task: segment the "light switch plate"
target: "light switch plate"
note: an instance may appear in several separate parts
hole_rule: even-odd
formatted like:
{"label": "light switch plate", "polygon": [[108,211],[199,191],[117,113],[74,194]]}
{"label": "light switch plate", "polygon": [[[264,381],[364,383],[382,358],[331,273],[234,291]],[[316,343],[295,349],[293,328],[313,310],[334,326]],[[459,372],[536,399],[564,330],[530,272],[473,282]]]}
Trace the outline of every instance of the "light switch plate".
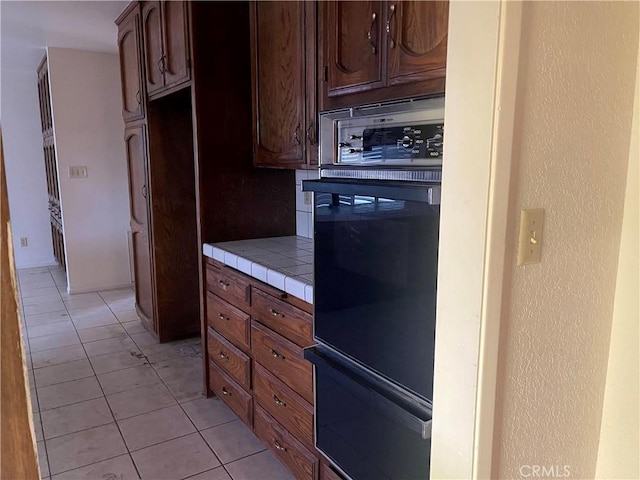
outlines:
{"label": "light switch plate", "polygon": [[68,172],[69,178],[87,178],[88,176],[88,171],[87,166],[69,166],[68,168]]}
{"label": "light switch plate", "polygon": [[520,226],[517,263],[519,266],[538,263],[541,261],[541,251],[543,236],[544,209],[539,208],[537,209],[522,209],[520,219]]}

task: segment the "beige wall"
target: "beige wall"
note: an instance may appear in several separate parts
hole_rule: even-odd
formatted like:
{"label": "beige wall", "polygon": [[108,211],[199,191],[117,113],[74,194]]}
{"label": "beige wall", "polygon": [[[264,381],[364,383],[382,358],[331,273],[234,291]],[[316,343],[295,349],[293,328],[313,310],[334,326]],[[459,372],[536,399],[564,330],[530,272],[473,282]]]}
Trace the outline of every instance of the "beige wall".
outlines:
{"label": "beige wall", "polygon": [[534,471],[527,466],[555,467],[557,474],[568,474],[573,478],[593,478],[595,473],[612,323],[630,141],[638,43],[638,2],[524,2],[523,10],[521,66],[516,107],[513,198],[510,215],[510,245],[515,246],[519,209],[541,207],[545,209],[545,234],[541,264],[515,267],[515,247],[508,251],[507,284],[501,330],[493,478],[523,478]]}
{"label": "beige wall", "polygon": [[639,294],[640,290],[639,273],[639,250],[640,246],[639,229],[640,211],[639,207],[640,119],[640,60],[636,78],[636,85],[634,119],[627,177],[627,182],[620,251],[609,356],[596,475],[600,479],[617,479],[640,478],[640,385],[640,331]]}
{"label": "beige wall", "polygon": [[[66,252],[68,287],[69,294],[128,286],[131,282],[127,236],[129,225],[129,199],[126,157],[123,139],[124,126],[121,114],[121,99],[119,61],[116,54],[49,47],[48,59],[54,127]],[[68,166],[88,166],[88,178],[69,178]]]}

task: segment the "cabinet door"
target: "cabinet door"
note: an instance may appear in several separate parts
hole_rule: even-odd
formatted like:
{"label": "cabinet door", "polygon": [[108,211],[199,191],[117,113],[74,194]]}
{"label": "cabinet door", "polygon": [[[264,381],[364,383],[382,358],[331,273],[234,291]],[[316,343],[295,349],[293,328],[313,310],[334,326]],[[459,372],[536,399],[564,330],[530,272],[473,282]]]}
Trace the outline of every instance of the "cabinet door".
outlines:
{"label": "cabinet door", "polygon": [[162,21],[161,4],[157,1],[143,3],[142,12],[142,24],[143,26],[145,67],[147,90],[148,94],[151,95],[164,87],[164,78],[162,28]]}
{"label": "cabinet door", "polygon": [[414,0],[408,1],[387,2],[386,6],[387,10],[387,17],[388,85],[411,83],[445,76],[447,36],[448,24],[448,1],[427,1]]}
{"label": "cabinet door", "polygon": [[130,210],[131,216],[130,225],[132,233],[132,239],[136,306],[139,314],[149,327],[155,330],[153,310],[153,296],[151,262],[148,230],[148,196],[146,163],[146,145],[143,125],[139,125],[125,129],[125,138],[130,196]]}
{"label": "cabinet door", "polygon": [[164,83],[168,87],[190,80],[188,37],[187,3],[180,1],[162,2],[163,10],[164,44],[164,59],[163,63],[164,73]]}
{"label": "cabinet door", "polygon": [[142,118],[144,116],[142,98],[143,95],[140,56],[140,46],[139,15],[138,10],[133,10],[123,21],[119,26],[118,42],[122,92],[123,118],[125,122]]}
{"label": "cabinet door", "polygon": [[292,166],[304,164],[305,112],[305,69],[304,2],[268,2],[258,1],[252,3],[251,14],[252,46],[253,119],[254,123],[254,163],[259,166]]}
{"label": "cabinet door", "polygon": [[381,14],[383,13],[382,2],[378,1],[331,1],[323,5],[326,10],[326,15],[324,28],[325,64],[328,70],[326,74],[326,94],[330,97],[338,95],[348,94],[381,87],[383,82],[382,21]]}

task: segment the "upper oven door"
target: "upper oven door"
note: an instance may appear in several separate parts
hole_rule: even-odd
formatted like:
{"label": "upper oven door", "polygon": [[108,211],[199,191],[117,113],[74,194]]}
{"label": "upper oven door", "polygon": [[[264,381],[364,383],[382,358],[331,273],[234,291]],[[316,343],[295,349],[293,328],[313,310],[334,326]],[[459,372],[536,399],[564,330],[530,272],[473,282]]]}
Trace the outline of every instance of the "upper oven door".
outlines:
{"label": "upper oven door", "polygon": [[419,185],[395,182],[323,179],[304,182],[304,190],[315,191],[314,242],[314,333],[317,340],[329,346],[426,400],[432,400],[439,220],[439,185]]}

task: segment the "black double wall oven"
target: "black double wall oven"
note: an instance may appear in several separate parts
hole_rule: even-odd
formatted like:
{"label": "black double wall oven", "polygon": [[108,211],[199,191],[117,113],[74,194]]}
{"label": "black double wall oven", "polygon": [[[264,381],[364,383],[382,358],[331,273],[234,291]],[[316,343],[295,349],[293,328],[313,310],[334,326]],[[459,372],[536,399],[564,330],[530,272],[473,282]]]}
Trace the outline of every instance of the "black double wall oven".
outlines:
{"label": "black double wall oven", "polygon": [[317,345],[305,351],[305,357],[315,365],[316,445],[319,451],[346,477],[355,480],[383,479],[408,480],[429,478],[433,384],[437,270],[443,137],[443,98],[432,98],[396,104],[329,113],[321,116],[321,179],[303,182],[303,190],[314,192],[314,337]]}

